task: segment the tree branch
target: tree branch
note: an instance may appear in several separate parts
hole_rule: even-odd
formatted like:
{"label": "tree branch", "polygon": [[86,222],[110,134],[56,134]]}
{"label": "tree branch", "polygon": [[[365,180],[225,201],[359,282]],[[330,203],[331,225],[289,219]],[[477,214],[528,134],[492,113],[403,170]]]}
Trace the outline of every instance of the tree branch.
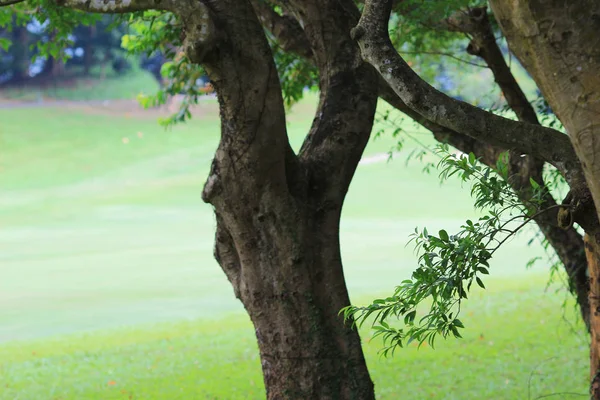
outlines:
{"label": "tree branch", "polygon": [[288,15],[280,15],[264,0],[250,0],[259,19],[263,25],[272,35],[276,37],[279,45],[284,51],[293,53],[310,60],[313,56],[311,46],[301,26],[296,19]]}
{"label": "tree branch", "polygon": [[311,48],[313,56],[312,60],[319,70],[320,99],[313,123],[299,153],[299,158],[311,172],[312,187],[325,187],[322,197],[340,207],[371,133],[377,102],[377,76],[374,70],[361,60],[359,48],[350,36],[350,31],[359,18],[358,9],[352,0],[292,0],[286,3],[286,7],[296,16],[302,16],[303,28]]}
{"label": "tree branch", "polygon": [[[226,202],[233,198],[246,199],[246,206],[251,210],[258,207],[261,198],[257,193],[267,197],[276,192],[282,195],[287,193],[286,164],[290,162],[289,143],[286,130],[285,113],[279,80],[271,51],[263,30],[250,3],[246,1],[230,0],[202,0],[200,9],[181,16],[184,23],[186,35],[183,47],[191,61],[204,66],[216,90],[219,99],[221,119],[221,139],[203,195],[204,200],[214,205],[217,211],[221,211]],[[227,215],[223,214],[225,225],[229,225]]]}
{"label": "tree branch", "polygon": [[496,82],[502,91],[510,108],[514,111],[519,120],[539,125],[536,113],[526,97],[507,64],[494,36],[489,19],[486,6],[457,12],[450,17],[446,22],[449,30],[465,33],[472,38],[466,51],[472,55],[482,58],[492,71]]}
{"label": "tree branch", "polygon": [[150,10],[176,11],[178,5],[176,0],[57,0],[57,5],[78,10],[87,12],[116,14]]}
{"label": "tree branch", "polygon": [[0,2],[0,7],[3,7],[12,5],[24,2],[27,0],[3,0],[1,1]]}
{"label": "tree branch", "polygon": [[[578,302],[581,315],[588,329],[590,321],[588,294],[589,284],[586,274],[587,264],[582,248],[584,239],[572,226],[565,230],[557,226],[557,203],[549,192],[545,192],[542,208],[556,210],[551,213],[543,213],[534,218],[541,231],[555,251],[567,272],[569,288]],[[463,12],[457,13],[451,21],[454,30],[458,29],[462,32],[470,34],[473,38],[470,47],[476,44],[480,58],[484,59],[492,71],[496,81],[505,93],[509,93],[506,97],[519,119],[538,124],[535,113],[506,64],[491,31],[487,17],[482,22],[481,15],[476,10],[472,16]],[[391,105],[431,131],[438,142],[447,143],[465,153],[473,153],[486,165],[495,168],[499,155],[507,150],[477,140],[443,127],[428,120],[407,106],[381,78],[379,95]],[[530,177],[543,186],[543,163],[530,156],[523,157],[511,151],[510,164],[510,183],[517,196],[525,203],[531,199]],[[462,18],[467,15],[468,20],[458,20],[457,15]]]}
{"label": "tree branch", "polygon": [[453,131],[463,133],[474,138],[493,145],[533,155],[556,166],[573,186],[580,187],[585,184],[580,164],[567,136],[552,129],[507,119],[485,111],[466,103],[453,99],[438,91],[425,82],[410,68],[393,47],[387,29],[392,4],[391,0],[368,0],[358,25],[353,29],[353,37],[358,41],[364,59],[375,67],[403,101],[409,107],[429,120]]}

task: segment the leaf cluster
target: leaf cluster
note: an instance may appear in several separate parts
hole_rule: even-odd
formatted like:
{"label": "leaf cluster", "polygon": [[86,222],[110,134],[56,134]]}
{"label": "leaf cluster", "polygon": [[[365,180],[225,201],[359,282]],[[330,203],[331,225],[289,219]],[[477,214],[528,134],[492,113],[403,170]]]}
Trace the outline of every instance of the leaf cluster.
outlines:
{"label": "leaf cluster", "polygon": [[[341,310],[345,318],[361,325],[370,320],[375,336],[382,336],[384,344],[383,355],[393,354],[397,348],[417,341],[420,345],[426,342],[433,347],[437,336],[461,338],[460,329],[465,328],[459,317],[462,302],[466,300],[473,284],[485,289],[483,277],[489,274],[490,261],[494,253],[509,239],[515,235],[529,222],[545,210],[541,210],[543,187],[531,179],[532,200],[524,205],[512,191],[509,181],[508,153],[501,155],[494,169],[480,164],[474,154],[453,154],[446,144],[437,146],[436,153],[442,158],[437,165],[441,181],[456,177],[463,182],[471,184],[471,194],[474,199],[475,208],[485,213],[476,221],[467,220],[454,235],[443,229],[435,234],[424,228],[413,233],[409,242],[414,244],[418,259],[418,265],[410,279],[404,280],[390,297],[375,300],[365,307],[349,306]],[[400,327],[390,324],[390,320],[402,322]]]}

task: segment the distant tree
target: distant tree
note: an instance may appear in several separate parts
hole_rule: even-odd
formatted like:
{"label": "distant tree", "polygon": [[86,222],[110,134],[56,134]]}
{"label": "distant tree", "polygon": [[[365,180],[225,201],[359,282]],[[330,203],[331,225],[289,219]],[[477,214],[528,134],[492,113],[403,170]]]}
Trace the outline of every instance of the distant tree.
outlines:
{"label": "distant tree", "polygon": [[126,25],[111,15],[103,15],[91,25],[80,24],[72,30],[73,39],[72,43],[68,45],[67,49],[71,54],[68,61],[68,66],[83,66],[83,75],[90,75],[92,67],[99,65],[110,65],[115,72],[119,73],[123,73],[127,71],[131,68],[130,62],[126,60],[124,52],[121,46],[121,38],[126,32]]}
{"label": "distant tree", "polygon": [[[171,122],[184,121],[197,94],[196,81],[205,69],[215,87],[221,107],[221,138],[202,197],[214,207],[216,218],[215,256],[255,325],[268,399],[371,399],[375,396],[356,331],[351,324],[352,315],[364,318],[361,309],[347,308],[349,300],[343,273],[339,241],[339,224],[344,198],[372,129],[378,97],[383,99],[432,132],[436,139],[470,155],[460,159],[444,156],[445,174],[459,173],[465,181],[476,175],[476,204],[494,209],[503,202],[522,213],[525,221],[534,220],[564,266],[571,288],[592,333],[591,368],[593,397],[600,398],[598,292],[600,229],[597,210],[600,203],[600,57],[597,49],[600,2],[593,0],[533,2],[526,0],[492,0],[489,15],[482,1],[369,0],[358,5],[350,0],[204,0],[193,2],[136,0],[92,2],[85,0],[37,1],[3,0],[11,12],[42,10],[35,16],[63,35],[45,49],[50,52],[68,40],[68,32],[85,17],[76,12],[128,13],[133,33],[124,39],[124,47],[135,53],[163,51],[170,62],[161,68],[170,81],[152,102],[163,102],[169,93],[185,92],[190,99]],[[405,340],[428,340],[438,334],[456,336],[462,327],[456,308],[474,281],[482,286],[489,258],[493,255],[494,230],[509,236],[500,217],[493,216],[494,224],[468,221],[457,235],[418,233],[415,239],[422,249],[419,268],[394,296],[382,301],[386,309],[376,318],[392,346]],[[397,52],[434,45],[445,46],[445,53],[456,54],[457,35],[469,37],[468,52],[487,64],[517,119],[509,119],[446,96],[422,80]],[[538,85],[567,132],[543,126],[505,62],[493,31],[496,22],[510,47]],[[319,87],[319,102],[313,123],[298,154],[292,150],[286,131],[285,106],[299,99],[306,87]],[[416,317],[416,305],[431,297],[434,305],[423,326]],[[561,202],[554,198],[556,179],[564,179],[570,192]],[[385,320],[391,316],[403,317],[407,330],[391,329]],[[556,172],[551,180],[543,173],[546,165]],[[586,231],[585,243],[574,224]],[[497,172],[491,172],[477,163],[477,159]],[[377,312],[377,302],[364,312]],[[345,308],[348,324],[338,313]]]}

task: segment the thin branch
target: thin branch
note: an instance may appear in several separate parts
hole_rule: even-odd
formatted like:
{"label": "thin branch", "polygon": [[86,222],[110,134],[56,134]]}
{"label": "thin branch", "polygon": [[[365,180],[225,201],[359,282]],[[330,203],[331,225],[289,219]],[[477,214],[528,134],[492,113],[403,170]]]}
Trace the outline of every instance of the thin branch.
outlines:
{"label": "thin branch", "polygon": [[417,55],[421,54],[436,55],[448,57],[463,63],[482,68],[490,68],[486,65],[477,63],[469,61],[453,55],[454,54],[444,52],[426,51],[403,51],[400,53],[405,54]]}
{"label": "thin branch", "polygon": [[573,392],[556,392],[558,393],[553,393],[539,396],[534,399],[535,400],[557,396],[563,396],[565,395],[570,396],[587,397],[590,395],[588,394],[579,393]]}
{"label": "thin branch", "polygon": [[26,0],[8,0],[6,1],[0,1],[0,7],[3,7],[12,5],[24,2]]}
{"label": "thin branch", "polygon": [[[512,233],[508,235],[489,253],[492,255],[510,238],[520,231],[521,229],[536,218],[549,211],[553,209],[563,207],[562,205],[554,205],[547,208],[531,216],[526,218],[524,222],[519,225],[519,226],[510,232]],[[521,217],[523,216],[518,216]]]}
{"label": "thin branch", "polygon": [[180,10],[182,3],[178,3],[177,0],[163,0],[159,1],[149,0],[63,0],[56,3],[61,6],[87,12],[112,14],[127,13],[131,12],[151,10],[172,11],[176,11],[178,6]]}

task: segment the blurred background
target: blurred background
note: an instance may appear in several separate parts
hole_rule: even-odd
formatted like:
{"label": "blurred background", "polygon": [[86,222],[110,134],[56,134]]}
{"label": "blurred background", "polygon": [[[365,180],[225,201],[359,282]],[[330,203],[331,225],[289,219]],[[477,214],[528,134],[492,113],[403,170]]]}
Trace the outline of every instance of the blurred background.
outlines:
{"label": "blurred background", "polygon": [[[52,34],[33,18],[24,26],[0,32],[0,46],[6,38],[14,44],[0,51],[0,399],[259,399],[265,397],[253,327],[212,255],[215,222],[211,208],[201,201],[201,192],[219,137],[218,104],[209,86],[192,110],[192,120],[166,128],[157,122],[180,110],[177,95],[161,106],[142,108],[137,97],[156,93],[164,83],[161,67],[168,60],[160,53],[134,57],[120,47],[128,27],[106,16],[93,25],[74,29],[66,58],[38,55],[37,44],[52,41]],[[379,399],[532,399],[554,393],[556,398],[572,398],[560,393],[587,392],[587,338],[560,276],[551,283],[547,254],[528,230],[509,243],[494,260],[487,290],[474,292],[464,310],[465,339],[439,342],[436,349],[410,346],[390,358],[379,357],[380,343],[367,328],[361,333]],[[437,172],[423,173],[423,166],[434,158],[409,156],[434,140],[399,114],[379,119],[348,195],[342,220],[342,251],[352,302],[363,305],[377,296],[387,296],[417,265],[412,246],[405,246],[415,227],[451,230],[476,215],[468,188],[454,181],[440,185]],[[404,54],[414,68],[432,84],[451,95],[484,108],[499,109],[505,105],[487,69],[444,57]],[[313,119],[318,94],[307,92],[302,100],[291,107],[288,122],[289,135],[297,150]],[[512,69],[531,99],[536,95],[535,85],[515,62]],[[411,138],[402,138],[392,133],[400,126]],[[544,260],[527,269],[527,262],[538,255]],[[381,117],[389,112],[383,102],[378,112]],[[208,85],[204,77],[197,85]]]}

